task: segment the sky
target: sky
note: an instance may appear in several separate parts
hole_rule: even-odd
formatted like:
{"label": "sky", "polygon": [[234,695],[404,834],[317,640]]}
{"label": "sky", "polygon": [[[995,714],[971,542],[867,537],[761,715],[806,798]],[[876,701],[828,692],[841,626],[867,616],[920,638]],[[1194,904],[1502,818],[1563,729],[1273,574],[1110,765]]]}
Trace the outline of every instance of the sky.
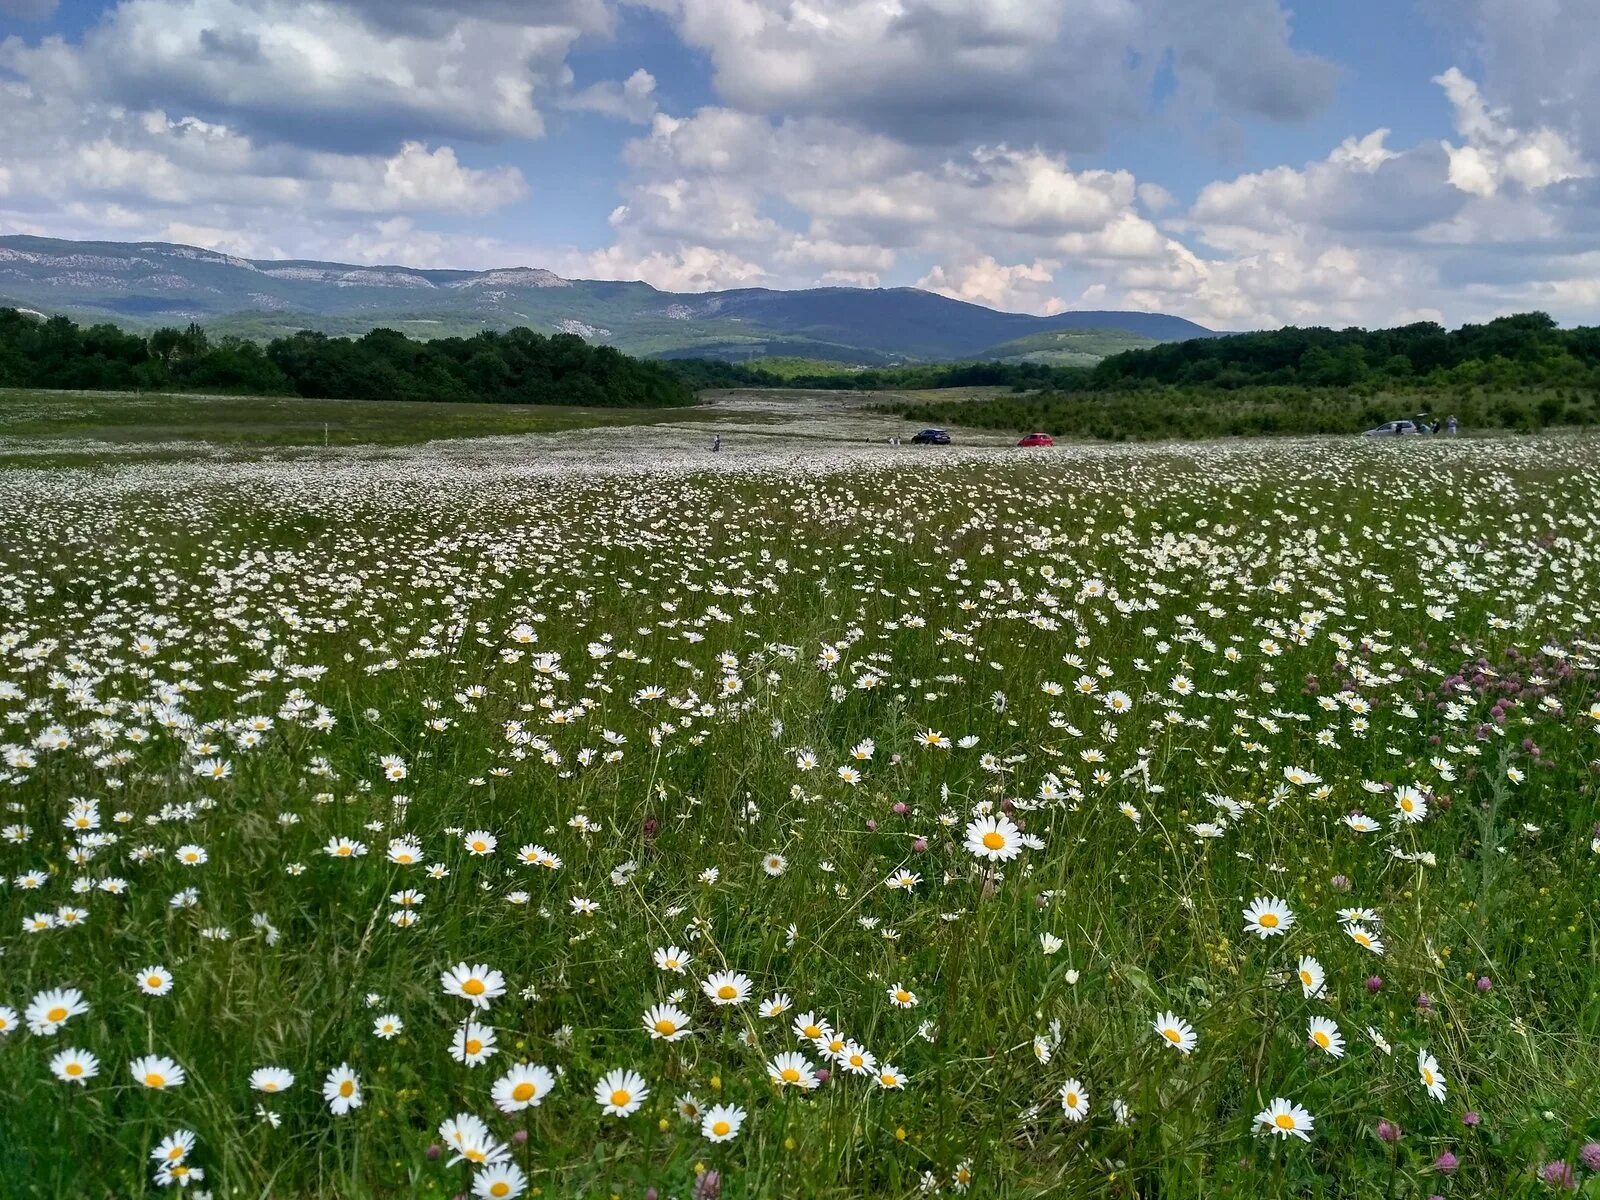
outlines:
{"label": "sky", "polygon": [[1119,308],[1172,312],[1220,329],[1478,320],[1538,308],[1566,323],[1600,323],[1600,2],[1591,0],[1162,0],[103,0],[0,0],[0,234],[192,244],[247,257],[471,268],[539,266],[573,278],[640,279],[673,292],[741,287],[914,286],[1016,312]]}

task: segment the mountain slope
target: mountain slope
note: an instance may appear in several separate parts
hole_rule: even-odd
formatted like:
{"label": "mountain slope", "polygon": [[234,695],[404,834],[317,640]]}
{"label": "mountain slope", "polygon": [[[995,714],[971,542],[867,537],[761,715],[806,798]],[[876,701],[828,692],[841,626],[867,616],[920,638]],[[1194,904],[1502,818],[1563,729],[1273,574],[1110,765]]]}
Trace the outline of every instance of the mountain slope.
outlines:
{"label": "mountain slope", "polygon": [[192,247],[162,243],[103,243],[0,236],[0,303],[141,329],[197,321],[218,332],[265,338],[308,327],[331,333],[359,333],[381,324],[423,338],[526,325],[545,332],[565,331],[636,354],[664,356],[703,355],[740,359],[781,354],[872,365],[909,359],[933,360],[999,356],[996,347],[1060,330],[1113,330],[1158,342],[1212,336],[1205,328],[1169,314],[1130,312],[1069,312],[1047,317],[1002,312],[911,288],[879,289],[824,288],[794,291],[751,289],[695,294],[667,293],[640,282],[568,280],[535,267],[464,271],[303,261],[249,260]]}

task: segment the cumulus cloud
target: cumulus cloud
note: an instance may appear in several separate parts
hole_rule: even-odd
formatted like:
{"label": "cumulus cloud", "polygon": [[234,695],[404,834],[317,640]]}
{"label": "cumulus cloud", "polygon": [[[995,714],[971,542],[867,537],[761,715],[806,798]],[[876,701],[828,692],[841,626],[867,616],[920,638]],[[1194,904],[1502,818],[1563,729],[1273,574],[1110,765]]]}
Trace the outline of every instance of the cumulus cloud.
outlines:
{"label": "cumulus cloud", "polygon": [[423,211],[465,213],[483,213],[525,197],[529,190],[519,169],[507,167],[478,170],[461,166],[452,147],[444,146],[430,152],[421,142],[406,142],[398,154],[380,162],[365,158],[346,165],[355,178],[333,180],[328,199],[334,208],[366,212],[396,212]]}
{"label": "cumulus cloud", "polygon": [[1044,130],[1056,149],[1072,151],[1099,147],[1112,130],[1149,109],[1152,81],[1163,63],[1169,63],[1181,95],[1235,114],[1294,120],[1319,110],[1332,98],[1336,72],[1330,63],[1291,46],[1289,22],[1278,0],[1149,0],[1137,5],[1115,0],[900,0],[893,4],[837,0],[643,0],[667,14],[686,41],[704,50],[712,61],[717,89],[727,105],[749,112],[837,118],[917,144],[949,145],[974,138],[1038,138]]}
{"label": "cumulus cloud", "polygon": [[247,133],[343,150],[369,150],[408,137],[537,138],[545,132],[541,96],[558,94],[572,82],[565,58],[578,38],[599,27],[607,11],[599,4],[554,6],[548,24],[504,6],[458,5],[426,11],[422,5],[399,5],[415,20],[380,19],[381,6],[293,0],[121,0],[73,46],[55,37],[31,46],[14,37],[0,43],[0,66],[52,93],[140,108],[164,107],[224,121]]}
{"label": "cumulus cloud", "polygon": [[605,81],[593,84],[575,93],[561,102],[562,107],[572,110],[594,112],[638,124],[649,124],[658,111],[655,94],[657,82],[651,73],[640,67],[625,82]]}

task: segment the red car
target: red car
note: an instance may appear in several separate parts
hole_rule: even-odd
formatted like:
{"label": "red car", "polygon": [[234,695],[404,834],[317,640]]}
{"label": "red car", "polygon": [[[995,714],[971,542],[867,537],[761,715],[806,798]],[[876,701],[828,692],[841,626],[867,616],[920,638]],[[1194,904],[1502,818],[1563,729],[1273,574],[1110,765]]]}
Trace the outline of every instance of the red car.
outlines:
{"label": "red car", "polygon": [[1054,445],[1053,437],[1043,432],[1034,432],[1024,437],[1016,444],[1020,447],[1048,447]]}

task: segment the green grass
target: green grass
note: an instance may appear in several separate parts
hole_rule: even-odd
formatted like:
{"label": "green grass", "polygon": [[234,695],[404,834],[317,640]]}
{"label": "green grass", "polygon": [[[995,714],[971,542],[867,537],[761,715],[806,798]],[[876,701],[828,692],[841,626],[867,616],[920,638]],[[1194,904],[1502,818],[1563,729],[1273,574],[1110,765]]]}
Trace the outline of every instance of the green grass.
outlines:
{"label": "green grass", "polygon": [[[523,457],[146,464],[110,470],[0,471],[0,879],[0,1004],[21,1013],[43,989],[80,988],[89,1009],[53,1033],[0,1036],[0,1175],[7,1196],[155,1196],[151,1148],[177,1129],[197,1135],[189,1160],[216,1197],[449,1197],[470,1191],[472,1170],[430,1150],[456,1113],[479,1116],[543,1197],[692,1196],[716,1170],[722,1197],[911,1197],[964,1180],[981,1197],[1540,1196],[1535,1171],[1600,1135],[1600,930],[1595,925],[1600,591],[1592,516],[1600,502],[1600,440],[1551,437],[1394,445],[1341,441],[930,456],[858,450],[836,460],[689,455],[640,449],[632,463],[533,467]],[[813,1092],[774,1088],[766,1064],[782,1051],[824,1062],[790,1027],[808,1010],[904,1073],[903,1091],[842,1070]],[[492,1083],[521,1060],[561,1072],[541,1106],[505,1115],[491,1102]],[[1001,863],[966,849],[969,823],[1007,810],[1038,844]],[[651,1090],[638,1113],[605,1116],[591,1094],[604,1071],[636,1068]],[[745,1111],[737,1138],[713,1144],[673,1106],[682,1094]],[[503,972],[507,990],[481,1012],[440,986],[458,962]],[[1279,1096],[1315,1117],[1308,1143],[1253,1133],[1254,1117]],[[1241,914],[1261,896],[1281,897],[1296,917],[1283,936],[1254,937]],[[471,1014],[498,1034],[494,1057],[468,1068],[449,1049]],[[653,1041],[641,1018],[681,988],[690,1036]],[[144,1054],[171,1055],[188,1074],[183,1086],[153,1092],[129,1073]],[[98,1055],[101,1074],[80,1088],[51,1076],[51,1055],[74,1046]],[[333,1116],[322,1081],[343,1063],[361,1078],[362,1107]],[[700,984],[723,968],[750,978],[747,1003],[716,1006]],[[1362,906],[1387,945],[1381,957],[1355,944],[1339,909]],[[1181,1055],[1151,1028],[1166,1009],[1194,1025],[1199,1043]],[[1309,1018],[1337,1021],[1344,1057],[1307,1045]],[[1443,1102],[1426,1095],[1416,1065],[1425,1048],[1449,1080]],[[271,1065],[296,1074],[281,1096],[251,1090],[250,1072]],[[1059,1092],[1075,1078],[1090,1095],[1087,1120],[1068,1121]],[[1394,787],[1426,792],[1426,819],[1399,822]],[[657,970],[651,951],[675,943],[694,959],[684,975]],[[1294,975],[1303,955],[1320,960],[1326,989],[1308,997]],[[143,995],[136,975],[159,964],[175,977],[169,995]],[[26,919],[67,909],[78,927],[23,932]],[[386,852],[410,836],[427,864],[396,865]],[[392,1012],[405,1032],[382,1041],[373,1020]],[[1343,823],[1358,808],[1381,823],[1364,835]],[[781,993],[793,1007],[771,1020],[756,1005]],[[536,843],[559,868],[519,860]]]}
{"label": "green grass", "polygon": [[0,390],[0,439],[25,439],[37,445],[69,442],[86,438],[115,443],[202,441],[249,447],[336,445],[405,445],[435,440],[693,420],[702,415],[688,409],[642,410],[548,406],[303,399],[296,397],[229,397],[112,393],[73,393]]}

